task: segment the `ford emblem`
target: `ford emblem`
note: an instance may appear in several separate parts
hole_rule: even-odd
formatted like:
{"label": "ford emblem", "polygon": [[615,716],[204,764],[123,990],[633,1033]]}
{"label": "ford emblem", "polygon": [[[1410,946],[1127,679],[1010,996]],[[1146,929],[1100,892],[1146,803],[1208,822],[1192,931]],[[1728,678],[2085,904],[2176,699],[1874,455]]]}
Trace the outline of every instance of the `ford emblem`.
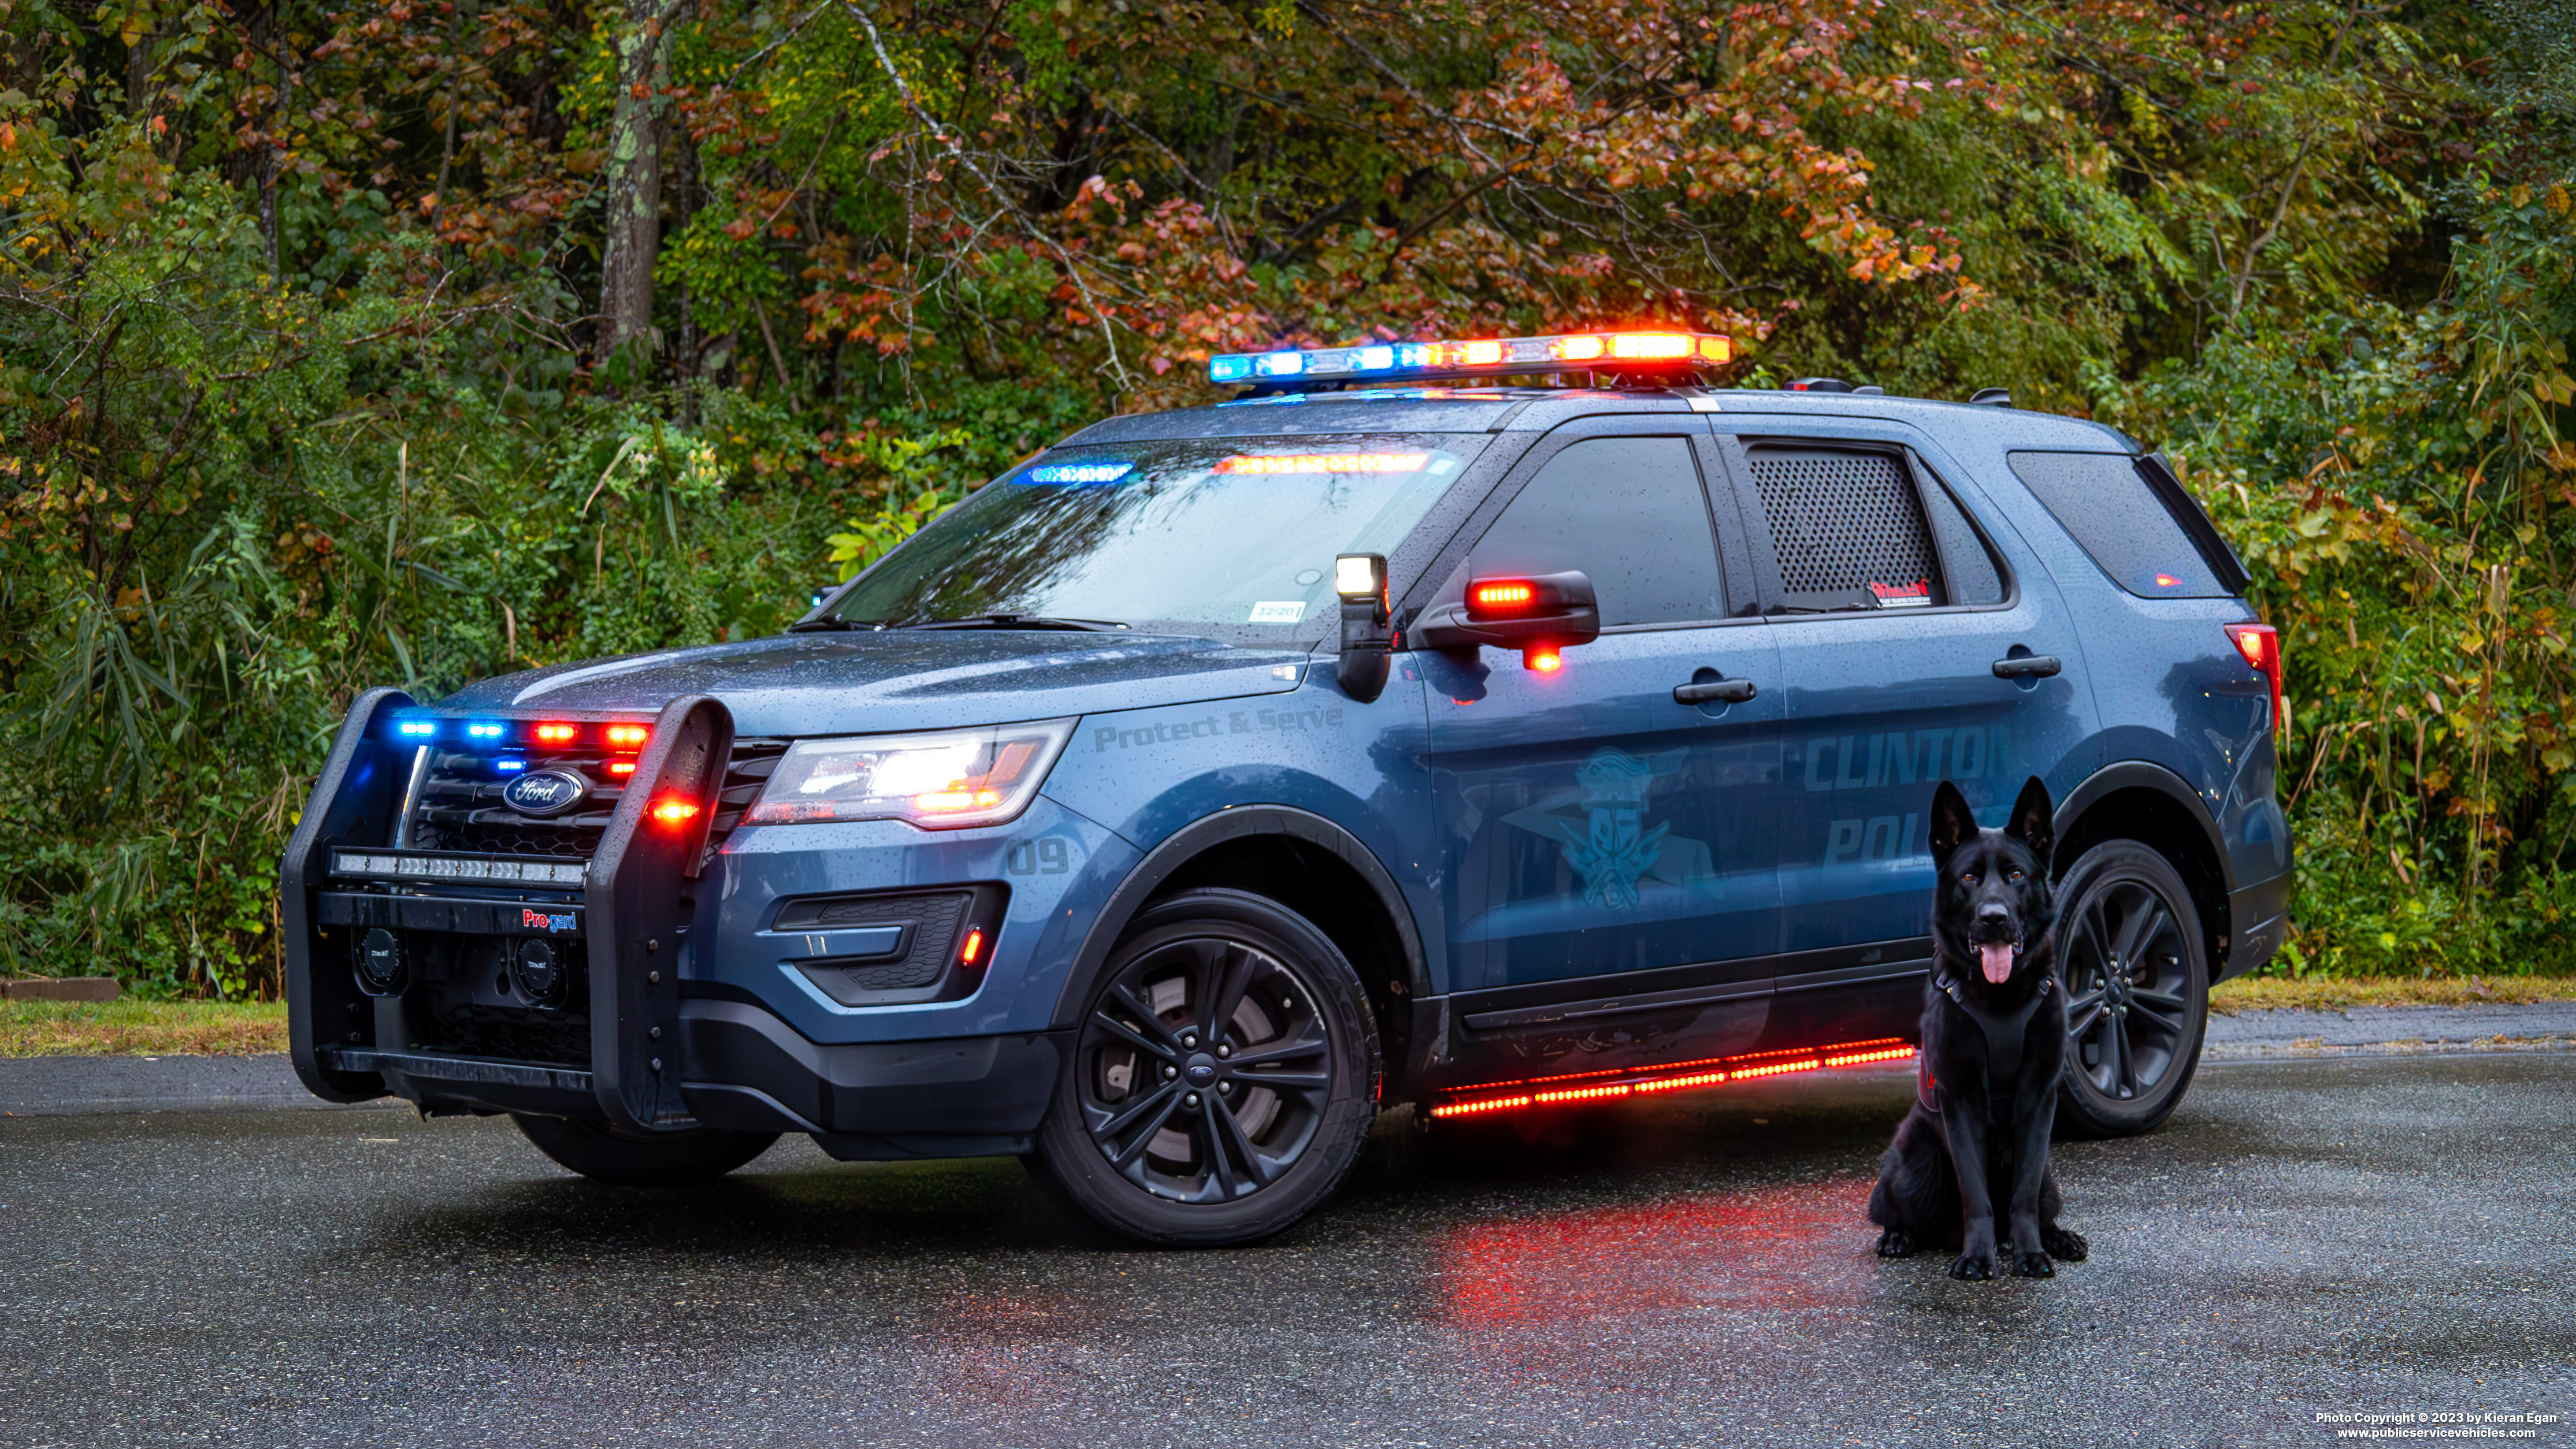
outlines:
{"label": "ford emblem", "polygon": [[502,789],[502,799],[513,810],[526,816],[549,817],[569,812],[584,803],[591,785],[583,776],[559,769],[530,771],[513,779]]}

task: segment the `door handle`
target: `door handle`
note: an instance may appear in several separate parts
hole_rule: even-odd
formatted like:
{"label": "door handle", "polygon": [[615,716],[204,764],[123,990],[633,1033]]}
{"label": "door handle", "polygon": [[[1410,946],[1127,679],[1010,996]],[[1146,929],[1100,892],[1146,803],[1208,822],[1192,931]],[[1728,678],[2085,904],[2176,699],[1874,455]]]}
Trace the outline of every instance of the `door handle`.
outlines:
{"label": "door handle", "polygon": [[2025,655],[1995,660],[1992,666],[1993,676],[2005,679],[2028,677],[2054,677],[2062,671],[2061,661],[2054,655]]}
{"label": "door handle", "polygon": [[1747,678],[1680,685],[1674,688],[1672,697],[1678,704],[1697,705],[1712,702],[1743,702],[1754,698],[1757,692],[1755,683]]}

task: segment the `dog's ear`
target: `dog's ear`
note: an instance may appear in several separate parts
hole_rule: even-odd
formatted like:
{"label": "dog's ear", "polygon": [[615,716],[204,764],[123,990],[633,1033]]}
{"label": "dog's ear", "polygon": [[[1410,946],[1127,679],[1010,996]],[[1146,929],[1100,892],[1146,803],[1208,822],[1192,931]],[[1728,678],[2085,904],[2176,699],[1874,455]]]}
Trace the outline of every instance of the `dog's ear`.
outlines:
{"label": "dog's ear", "polygon": [[1953,782],[1945,779],[1938,786],[1932,806],[1930,820],[1930,847],[1936,869],[1944,865],[1961,845],[1976,838],[1979,827],[1965,799]]}
{"label": "dog's ear", "polygon": [[2035,857],[2044,874],[2049,872],[2054,844],[2053,809],[2047,788],[2040,778],[2034,776],[2029,778],[2017,799],[2006,827],[2008,833],[2022,840]]}

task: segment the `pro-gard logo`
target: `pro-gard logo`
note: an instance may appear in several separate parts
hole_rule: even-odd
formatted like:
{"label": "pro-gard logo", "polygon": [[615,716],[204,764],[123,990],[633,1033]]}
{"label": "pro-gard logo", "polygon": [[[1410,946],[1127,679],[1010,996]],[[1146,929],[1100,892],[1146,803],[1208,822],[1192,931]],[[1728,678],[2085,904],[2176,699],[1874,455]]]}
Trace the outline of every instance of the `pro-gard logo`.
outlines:
{"label": "pro-gard logo", "polygon": [[527,816],[548,817],[565,813],[579,806],[588,795],[589,782],[580,776],[561,770],[540,770],[521,775],[511,780],[502,791],[502,799],[513,810]]}

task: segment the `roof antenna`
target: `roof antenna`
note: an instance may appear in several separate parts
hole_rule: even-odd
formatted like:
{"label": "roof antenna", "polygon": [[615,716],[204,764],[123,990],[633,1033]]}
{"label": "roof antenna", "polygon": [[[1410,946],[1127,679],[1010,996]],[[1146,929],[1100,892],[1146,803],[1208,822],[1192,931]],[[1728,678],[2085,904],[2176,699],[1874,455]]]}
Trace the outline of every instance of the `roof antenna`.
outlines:
{"label": "roof antenna", "polygon": [[1979,389],[1969,400],[1970,405],[1987,406],[2009,408],[2013,406],[2011,395],[2007,389],[1995,387]]}

